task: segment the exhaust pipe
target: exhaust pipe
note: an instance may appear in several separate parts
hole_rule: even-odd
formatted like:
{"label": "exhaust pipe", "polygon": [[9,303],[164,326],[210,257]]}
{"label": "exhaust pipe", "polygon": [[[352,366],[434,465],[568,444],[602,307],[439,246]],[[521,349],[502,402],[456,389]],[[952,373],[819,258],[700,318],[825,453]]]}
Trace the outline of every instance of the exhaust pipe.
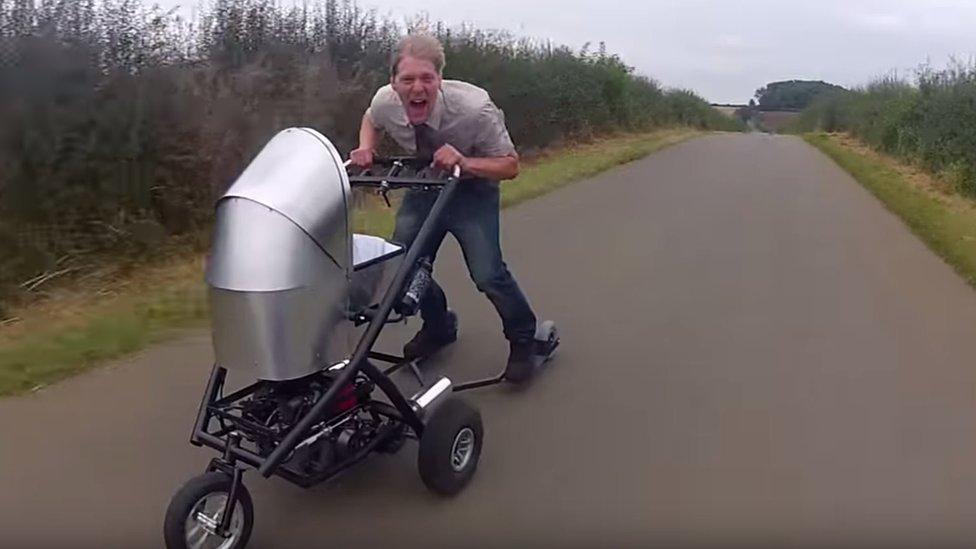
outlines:
{"label": "exhaust pipe", "polygon": [[410,405],[419,416],[423,417],[449,396],[452,392],[453,388],[452,382],[446,377],[442,377],[429,388],[423,389],[410,399]]}

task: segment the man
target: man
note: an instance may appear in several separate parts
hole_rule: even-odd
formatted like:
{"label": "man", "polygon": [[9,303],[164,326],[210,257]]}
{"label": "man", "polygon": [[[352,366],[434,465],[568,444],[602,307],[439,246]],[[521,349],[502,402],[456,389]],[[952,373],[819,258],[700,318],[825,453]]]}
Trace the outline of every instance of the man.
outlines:
{"label": "man", "polygon": [[[431,157],[437,167],[449,170],[459,165],[464,175],[426,254],[433,259],[447,231],[454,235],[461,247],[470,274],[478,289],[486,295],[499,313],[510,349],[505,375],[507,380],[518,383],[531,376],[536,318],[528,302],[502,259],[499,238],[499,181],[515,178],[519,171],[519,159],[506,128],[503,115],[484,90],[467,83],[441,79],[445,60],[442,46],[436,39],[423,35],[411,35],[400,41],[391,65],[391,83],[379,89],[362,119],[359,147],[350,154],[351,163],[363,167],[371,165],[381,132],[387,133],[403,148],[422,157]],[[457,339],[457,318],[448,308],[444,291],[433,282],[421,303],[422,329],[403,347],[406,358],[426,356]],[[393,240],[406,245],[412,243],[436,198],[434,192],[408,191],[398,212]]]}

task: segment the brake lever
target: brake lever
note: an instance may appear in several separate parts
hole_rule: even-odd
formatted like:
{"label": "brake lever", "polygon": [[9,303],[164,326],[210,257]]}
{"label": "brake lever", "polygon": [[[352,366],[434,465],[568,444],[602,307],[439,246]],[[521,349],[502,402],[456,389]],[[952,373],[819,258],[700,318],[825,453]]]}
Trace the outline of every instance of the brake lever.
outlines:
{"label": "brake lever", "polygon": [[382,197],[388,208],[392,208],[391,203],[388,198],[388,194],[390,190],[390,184],[386,181],[381,181],[378,192]]}

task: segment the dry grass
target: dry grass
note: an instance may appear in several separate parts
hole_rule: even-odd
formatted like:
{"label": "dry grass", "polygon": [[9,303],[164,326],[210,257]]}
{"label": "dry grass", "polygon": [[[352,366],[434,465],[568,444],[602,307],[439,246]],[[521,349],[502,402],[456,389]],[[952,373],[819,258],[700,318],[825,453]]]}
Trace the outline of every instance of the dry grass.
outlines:
{"label": "dry grass", "polygon": [[204,256],[188,252],[180,253],[168,252],[165,259],[150,263],[134,264],[123,267],[108,265],[97,268],[70,282],[52,285],[46,292],[29,303],[16,308],[8,315],[7,324],[0,328],[0,346],[33,331],[54,325],[65,328],[78,327],[94,316],[120,308],[130,307],[132,299],[155,293],[164,288],[173,288],[188,280],[203,280]]}
{"label": "dry grass", "polygon": [[868,159],[872,162],[882,165],[896,173],[915,188],[925,193],[934,200],[955,211],[964,211],[976,208],[976,202],[957,193],[951,182],[934,175],[920,167],[894,158],[878,152],[852,135],[845,133],[828,134],[833,141],[858,155]]}

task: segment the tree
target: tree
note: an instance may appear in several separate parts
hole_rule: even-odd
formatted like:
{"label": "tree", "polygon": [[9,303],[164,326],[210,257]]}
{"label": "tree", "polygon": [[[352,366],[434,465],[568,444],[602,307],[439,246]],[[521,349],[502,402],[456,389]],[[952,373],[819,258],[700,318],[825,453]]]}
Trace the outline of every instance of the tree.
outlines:
{"label": "tree", "polygon": [[776,110],[793,110],[798,111],[807,107],[817,98],[826,94],[831,94],[844,91],[842,87],[820,81],[790,80],[770,83],[755,92],[755,97],[758,101],[759,109],[763,111]]}

